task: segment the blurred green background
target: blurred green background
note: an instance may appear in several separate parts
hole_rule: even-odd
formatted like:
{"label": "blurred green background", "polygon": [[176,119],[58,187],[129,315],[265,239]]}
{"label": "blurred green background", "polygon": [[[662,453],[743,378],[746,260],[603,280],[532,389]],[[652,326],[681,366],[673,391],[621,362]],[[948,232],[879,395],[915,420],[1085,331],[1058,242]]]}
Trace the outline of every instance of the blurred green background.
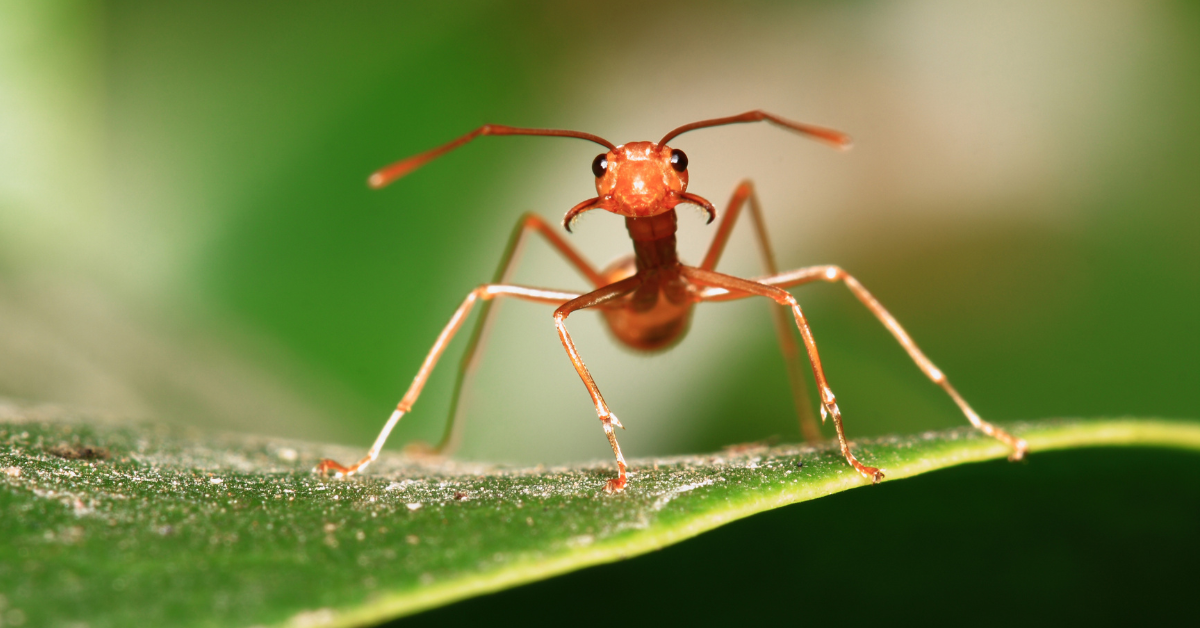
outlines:
{"label": "blurred green background", "polygon": [[[756,108],[848,131],[857,145],[844,154],[765,125],[743,125],[689,134],[673,143],[690,155],[691,190],[721,205],[743,177],[756,181],[782,267],[838,262],[876,294],[982,415],[998,422],[1059,416],[1133,415],[1195,418],[1200,410],[1200,11],[1194,3],[767,2],[763,3],[313,3],[131,2],[0,3],[0,396],[235,429],[367,445],[399,399],[439,329],[467,291],[490,277],[512,224],[529,209],[553,221],[593,192],[590,143],[545,138],[485,138],[378,192],[364,185],[370,171],[488,123],[580,129],[620,142],[657,138],[679,124]],[[570,327],[607,398],[628,428],[621,441],[630,457],[698,451],[772,436],[800,439],[765,303],[744,302],[701,307],[685,342],[668,353],[641,357],[614,346],[594,314],[573,316]],[[542,305],[504,304],[467,410],[462,457],[534,464],[608,458],[608,446]],[[800,290],[852,437],[963,425],[958,411],[843,288],[824,284]],[[437,437],[444,422],[454,368],[441,368],[390,444]],[[631,250],[619,217],[590,214],[569,239],[599,266]],[[584,282],[537,242],[527,249],[517,282],[575,290]],[[747,224],[737,231],[720,269],[746,275],[760,273]],[[685,209],[680,238],[685,259],[700,259],[713,229]],[[442,364],[455,365],[461,340]]]}
{"label": "blurred green background", "polygon": [[[757,182],[782,267],[840,263],[878,295],[984,416],[1001,421],[1069,415],[1197,416],[1200,405],[1200,217],[1200,14],[1189,4],[767,3],[763,4],[361,3],[345,8],[316,3],[5,3],[4,7],[0,160],[0,394],[273,433],[367,444],[403,392],[432,341],[466,291],[490,277],[512,223],[527,209],[554,220],[592,192],[590,143],[540,138],[490,138],[462,149],[384,191],[368,191],[364,178],[375,168],[453,138],[485,122],[587,130],[620,142],[653,138],[682,123],[757,108],[851,132],[857,147],[843,154],[761,124],[693,133],[675,142],[691,156],[692,190],[722,204],[742,177]],[[764,302],[701,307],[686,342],[664,355],[635,355],[612,345],[594,314],[571,319],[582,352],[626,426],[625,447],[634,456],[712,449],[732,442],[798,435]],[[607,445],[543,306],[506,303],[467,409],[463,455],[529,463],[607,457]],[[822,285],[799,289],[854,437],[960,425],[956,409],[842,287]],[[442,368],[393,442],[437,436],[444,420],[453,368]],[[620,218],[595,214],[569,239],[599,265],[631,250]],[[584,283],[540,243],[529,246],[517,281],[549,287],[582,288]],[[721,268],[746,275],[760,273],[748,228],[741,226]],[[685,209],[681,240],[685,259],[699,260],[713,229]]]}

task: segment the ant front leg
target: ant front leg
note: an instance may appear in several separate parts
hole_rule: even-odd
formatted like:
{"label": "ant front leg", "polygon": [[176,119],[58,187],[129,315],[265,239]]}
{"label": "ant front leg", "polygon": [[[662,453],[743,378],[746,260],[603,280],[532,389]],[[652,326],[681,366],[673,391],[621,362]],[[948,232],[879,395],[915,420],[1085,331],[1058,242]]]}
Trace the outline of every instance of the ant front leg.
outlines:
{"label": "ant front leg", "polygon": [[817,281],[842,282],[852,293],[888,330],[927,377],[947,393],[974,427],[1013,448],[1010,459],[1015,461],[1023,458],[1028,447],[1025,440],[1015,437],[1002,429],[982,419],[948,381],[946,376],[920,349],[898,322],[862,284],[838,266],[827,265],[803,268],[755,280],[760,283],[781,288],[801,285]]}
{"label": "ant front leg", "polygon": [[[589,262],[558,234],[550,224],[535,213],[525,213],[514,227],[492,280],[493,284],[508,284],[518,262],[527,234],[534,233],[538,234],[570,263],[595,288],[602,286],[605,281]],[[490,299],[481,305],[479,315],[459,364],[446,425],[441,439],[433,451],[440,455],[451,453],[457,446],[461,437],[460,417],[462,402],[486,340],[492,321],[497,310]]]}
{"label": "ant front leg", "polygon": [[614,426],[624,429],[616,415],[611,412],[603,398],[600,391],[578,352],[565,325],[565,321],[569,314],[575,311],[600,305],[618,298],[635,290],[641,284],[642,278],[635,275],[581,296],[562,305],[554,313],[555,325],[563,345],[571,361],[593,401],[598,418],[614,452],[618,468],[618,477],[606,483],[605,490],[610,493],[624,489],[627,483],[626,464],[615,436]]}
{"label": "ant front leg", "polygon": [[[709,249],[699,268],[710,271],[715,270],[742,208],[749,205],[756,240],[767,274],[774,275],[778,273],[776,262],[759,202],[752,181],[746,180],[739,184],[728,204]],[[785,311],[780,308],[771,308],[771,314],[781,352],[784,360],[794,404],[802,434],[808,443],[817,443],[823,439],[811,410],[810,398],[801,360],[800,350],[792,331]]]}
{"label": "ant front leg", "polygon": [[868,480],[877,483],[884,477],[880,469],[864,465],[858,461],[851,451],[844,432],[841,415],[833,392],[825,376],[815,341],[806,319],[798,303],[793,296],[781,288],[714,272],[685,266],[680,269],[683,276],[696,285],[720,289],[718,298],[703,297],[704,300],[729,300],[751,296],[763,296],[791,309],[797,326],[804,342],[821,397],[821,412],[823,420],[827,415],[832,417],[839,441],[842,454],[850,465]]}
{"label": "ant front leg", "polygon": [[537,302],[557,305],[577,299],[579,295],[575,293],[545,290],[520,286],[493,284],[485,284],[470,292],[439,335],[406,393],[393,412],[365,457],[351,465],[345,466],[328,459],[322,459],[314,470],[322,475],[331,470],[339,477],[353,475],[362,471],[371,463],[377,459],[389,435],[401,418],[411,410],[443,352],[460,328],[476,302],[480,300],[487,302],[497,297],[506,296]]}

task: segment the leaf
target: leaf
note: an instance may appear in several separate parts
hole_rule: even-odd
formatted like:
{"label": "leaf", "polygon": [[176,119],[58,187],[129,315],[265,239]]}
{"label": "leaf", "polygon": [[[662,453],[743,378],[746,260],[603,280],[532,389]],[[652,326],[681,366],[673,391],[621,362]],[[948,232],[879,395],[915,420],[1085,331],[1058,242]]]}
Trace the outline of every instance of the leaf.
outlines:
{"label": "leaf", "polygon": [[[132,426],[47,420],[18,410],[0,426],[0,616],[34,624],[225,626],[229,625],[364,626],[472,596],[657,549],[754,513],[868,484],[844,463],[836,449],[793,446],[634,461],[630,487],[620,495],[604,494],[603,484],[615,471],[607,464],[545,469],[518,469],[386,455],[366,475],[346,481],[321,479],[309,471],[320,456],[354,458],[358,450],[243,436],[185,433],[156,426]],[[1200,450],[1200,423],[1117,419],[1050,421],[1009,426],[1029,441],[1033,458],[1053,449],[1103,445],[1151,445]],[[1007,456],[1005,447],[966,428],[855,443],[859,457],[886,470],[888,482],[955,465]]]}

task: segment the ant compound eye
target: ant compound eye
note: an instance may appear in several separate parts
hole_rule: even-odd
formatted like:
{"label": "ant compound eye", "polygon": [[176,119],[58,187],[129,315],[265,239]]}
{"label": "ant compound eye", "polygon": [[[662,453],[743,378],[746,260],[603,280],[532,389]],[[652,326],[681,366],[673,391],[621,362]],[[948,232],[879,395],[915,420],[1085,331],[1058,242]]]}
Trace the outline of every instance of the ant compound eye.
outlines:
{"label": "ant compound eye", "polygon": [[671,153],[670,163],[675,171],[683,173],[687,169],[688,165],[688,159],[686,155],[683,151],[674,148]]}
{"label": "ant compound eye", "polygon": [[596,178],[601,178],[606,174],[608,163],[606,154],[600,154],[593,160],[591,168]]}

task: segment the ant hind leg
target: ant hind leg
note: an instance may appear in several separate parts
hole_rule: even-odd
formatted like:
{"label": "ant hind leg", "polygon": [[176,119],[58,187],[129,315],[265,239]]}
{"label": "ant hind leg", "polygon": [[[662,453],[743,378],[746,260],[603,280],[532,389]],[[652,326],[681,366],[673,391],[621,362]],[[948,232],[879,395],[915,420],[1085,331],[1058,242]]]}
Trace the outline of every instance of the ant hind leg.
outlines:
{"label": "ant hind leg", "polygon": [[[710,271],[715,270],[741,210],[748,204],[758,247],[766,273],[771,275],[778,274],[778,268],[758,199],[753,184],[750,180],[744,180],[737,187],[729,202],[705,257],[699,268]],[[780,349],[784,359],[790,388],[801,431],[807,443],[816,443],[824,440],[811,409],[811,400],[799,346],[792,331],[786,312],[780,308],[771,308],[771,315]]]}
{"label": "ant hind leg", "polygon": [[560,305],[575,299],[580,295],[573,293],[499,284],[486,284],[471,291],[457,309],[434,343],[408,390],[393,412],[365,457],[352,465],[346,466],[332,460],[322,459],[314,470],[323,475],[331,470],[339,477],[353,475],[360,472],[377,459],[391,432],[402,417],[411,410],[442,354],[473,308],[476,302],[480,300],[487,302],[497,297],[505,296],[554,305]]}
{"label": "ant hind leg", "polygon": [[718,289],[707,294],[702,293],[701,299],[707,301],[740,299],[752,296],[761,296],[771,299],[780,305],[791,309],[795,322],[805,346],[819,392],[823,418],[826,414],[832,417],[842,453],[847,462],[864,477],[876,484],[885,477],[880,469],[864,465],[854,456],[845,435],[840,412],[833,392],[826,378],[814,338],[805,316],[797,301],[791,294],[779,287],[697,268],[684,266],[681,271],[684,277],[696,285]]}
{"label": "ant hind leg", "polygon": [[[484,348],[496,310],[492,301],[485,301],[480,308],[480,313],[459,364],[443,436],[434,448],[424,448],[435,455],[448,455],[456,449],[461,440],[463,402]],[[527,233],[534,232],[540,235],[595,287],[603,286],[604,280],[591,264],[557,233],[551,225],[535,213],[526,213],[519,219],[510,236],[492,280],[496,284],[508,284],[519,260]]]}
{"label": "ant hind leg", "polygon": [[1012,448],[1011,460],[1023,459],[1028,447],[1026,441],[1011,434],[989,422],[982,419],[949,382],[946,376],[919,348],[899,323],[861,283],[838,266],[827,265],[803,268],[757,279],[759,283],[784,288],[820,281],[843,283],[860,302],[883,324],[925,375],[947,393],[974,427]]}

